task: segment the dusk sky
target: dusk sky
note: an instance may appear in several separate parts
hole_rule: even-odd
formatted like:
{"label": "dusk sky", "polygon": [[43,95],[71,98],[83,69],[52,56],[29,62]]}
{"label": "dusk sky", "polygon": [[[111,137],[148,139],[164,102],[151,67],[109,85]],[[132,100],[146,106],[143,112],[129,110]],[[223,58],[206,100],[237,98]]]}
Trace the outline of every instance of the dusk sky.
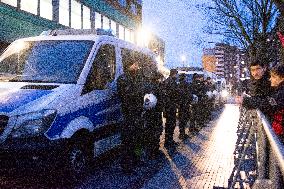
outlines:
{"label": "dusk sky", "polygon": [[[203,47],[208,46],[213,47],[213,44],[207,42],[218,41],[207,34],[203,32],[202,28],[206,26],[207,21],[205,16],[196,7],[197,4],[204,3],[210,3],[210,0],[154,0],[143,0],[143,27],[147,28],[152,32],[156,34],[164,40],[166,44],[166,52],[165,63],[166,67],[171,68],[183,65],[181,58],[182,54],[186,57],[185,66],[195,66],[202,67],[201,61],[202,51]],[[200,45],[201,40],[206,42],[202,42]]]}

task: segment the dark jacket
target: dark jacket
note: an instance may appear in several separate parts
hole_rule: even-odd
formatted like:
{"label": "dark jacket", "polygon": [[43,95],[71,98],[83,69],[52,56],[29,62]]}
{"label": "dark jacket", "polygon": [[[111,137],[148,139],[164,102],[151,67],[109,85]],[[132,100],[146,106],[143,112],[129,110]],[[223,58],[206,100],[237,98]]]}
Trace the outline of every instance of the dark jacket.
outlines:
{"label": "dark jacket", "polygon": [[143,115],[145,120],[147,125],[144,125],[144,134],[146,142],[150,143],[153,139],[156,143],[157,139],[159,143],[159,137],[161,134],[163,130],[162,113],[163,104],[162,97],[161,84],[158,82],[150,81],[152,82],[147,82],[145,85],[145,94],[150,93],[154,94],[155,95],[157,99],[157,103],[155,107],[149,110],[145,110]]}
{"label": "dark jacket", "polygon": [[128,74],[122,74],[118,79],[117,84],[118,94],[121,100],[121,102],[122,112],[124,116],[131,115],[136,116],[140,116],[143,110],[143,106],[144,88],[143,84],[140,78],[137,76],[132,75]]}
{"label": "dark jacket", "polygon": [[178,86],[179,96],[179,106],[181,111],[189,111],[189,108],[193,98],[191,87],[189,83],[187,83],[184,79],[182,82],[181,80]]}
{"label": "dark jacket", "polygon": [[271,85],[271,83],[269,79],[270,77],[268,73],[266,73],[261,79],[257,80],[255,80],[253,79],[248,82],[248,94],[252,96],[267,96],[271,95],[272,90]]}
{"label": "dark jacket", "polygon": [[262,78],[258,80],[251,80],[248,84],[248,92],[251,97],[244,97],[243,101],[243,105],[245,108],[252,109],[257,109],[257,108],[265,114],[267,115],[270,113],[266,110],[268,109],[263,108],[262,104],[265,99],[271,95],[273,90],[272,90],[270,81],[269,80],[268,75],[264,75],[263,78]]}
{"label": "dark jacket", "polygon": [[199,102],[204,100],[206,97],[206,87],[204,82],[203,81],[195,80],[192,83],[191,87],[192,91],[192,93],[196,95],[197,97],[198,95],[198,100]]}
{"label": "dark jacket", "polygon": [[162,88],[162,84],[156,81],[150,81],[144,84],[144,90],[145,94],[147,94],[151,93],[155,95],[157,99],[157,103],[155,107],[155,108],[151,109],[153,110],[151,111],[162,112],[163,104],[163,99]]}
{"label": "dark jacket", "polygon": [[178,102],[178,85],[176,81],[176,78],[170,77],[168,77],[162,84],[163,105],[166,113],[169,112],[176,111],[177,106]]}
{"label": "dark jacket", "polygon": [[261,106],[262,109],[266,109],[269,113],[271,118],[272,123],[272,127],[276,134],[283,137],[284,135],[284,128],[283,130],[284,122],[284,82],[282,82],[275,90],[272,95],[263,100],[260,106]]}

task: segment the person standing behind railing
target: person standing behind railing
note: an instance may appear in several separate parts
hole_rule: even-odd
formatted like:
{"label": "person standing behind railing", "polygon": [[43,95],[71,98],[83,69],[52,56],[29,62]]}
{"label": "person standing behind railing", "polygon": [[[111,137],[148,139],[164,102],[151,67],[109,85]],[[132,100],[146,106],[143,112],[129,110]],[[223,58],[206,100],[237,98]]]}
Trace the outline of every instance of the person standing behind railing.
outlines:
{"label": "person standing behind railing", "polygon": [[[237,96],[235,100],[238,103],[242,103],[242,106],[248,109],[255,109],[259,108],[265,115],[269,115],[269,112],[265,109],[264,109],[260,106],[262,101],[262,100],[271,95],[272,91],[271,84],[269,80],[269,73],[267,69],[267,67],[263,62],[257,61],[255,61],[250,64],[251,79],[248,84],[248,91],[244,91],[249,93],[248,94],[248,95]],[[247,96],[249,95],[250,97]]]}
{"label": "person standing behind railing", "polygon": [[[272,127],[274,131],[279,137],[282,142],[284,142],[284,90],[284,65],[282,64],[283,65],[278,65],[272,68],[270,72],[271,77],[270,78],[271,83],[271,87],[273,87],[273,93],[265,98],[260,98],[257,100],[259,104],[258,106],[260,110],[261,110],[265,109],[271,119],[272,125]],[[245,102],[243,98],[243,103]]]}
{"label": "person standing behind railing", "polygon": [[275,87],[275,90],[272,96],[266,102],[266,104],[263,104],[267,109],[268,107],[273,114],[272,119],[272,127],[275,133],[279,136],[281,141],[283,142],[284,140],[284,128],[283,130],[284,122],[284,66],[283,64],[273,68],[271,71],[271,79],[270,77],[272,87]]}

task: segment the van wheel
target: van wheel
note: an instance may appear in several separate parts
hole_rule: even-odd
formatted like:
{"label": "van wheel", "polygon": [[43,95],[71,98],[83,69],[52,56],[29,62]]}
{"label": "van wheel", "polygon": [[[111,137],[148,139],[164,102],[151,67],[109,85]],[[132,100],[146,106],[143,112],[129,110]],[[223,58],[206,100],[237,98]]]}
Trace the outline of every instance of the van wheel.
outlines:
{"label": "van wheel", "polygon": [[79,178],[84,176],[88,174],[90,172],[90,168],[92,159],[92,146],[88,140],[76,139],[71,142],[66,154],[67,161],[65,162],[67,163],[66,167],[68,172],[71,176],[75,178]]}

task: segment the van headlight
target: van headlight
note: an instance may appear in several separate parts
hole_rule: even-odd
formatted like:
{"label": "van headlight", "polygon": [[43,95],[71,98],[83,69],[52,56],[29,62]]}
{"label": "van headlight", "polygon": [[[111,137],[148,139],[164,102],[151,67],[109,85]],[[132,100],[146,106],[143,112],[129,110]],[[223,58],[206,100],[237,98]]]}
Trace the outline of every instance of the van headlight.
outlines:
{"label": "van headlight", "polygon": [[16,119],[15,124],[11,133],[12,138],[18,138],[31,137],[38,136],[42,134],[47,131],[47,130],[50,126],[54,120],[56,115],[56,110],[41,110],[43,111],[34,112],[21,115],[14,117]]}

